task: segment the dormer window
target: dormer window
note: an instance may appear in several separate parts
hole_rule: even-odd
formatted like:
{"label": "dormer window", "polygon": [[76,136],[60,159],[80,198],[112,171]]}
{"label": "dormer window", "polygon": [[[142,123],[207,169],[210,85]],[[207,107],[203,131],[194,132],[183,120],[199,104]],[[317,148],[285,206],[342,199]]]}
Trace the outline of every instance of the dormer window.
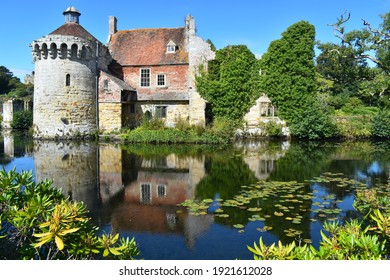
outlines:
{"label": "dormer window", "polygon": [[172,40],[170,40],[166,47],[166,53],[175,53],[176,51],[177,46],[176,45]]}

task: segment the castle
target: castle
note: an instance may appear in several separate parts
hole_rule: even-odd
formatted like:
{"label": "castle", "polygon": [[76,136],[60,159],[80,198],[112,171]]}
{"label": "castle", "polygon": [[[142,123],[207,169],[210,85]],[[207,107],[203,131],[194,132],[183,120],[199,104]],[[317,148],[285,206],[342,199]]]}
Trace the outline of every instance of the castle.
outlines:
{"label": "castle", "polygon": [[195,86],[195,75],[200,65],[207,65],[208,61],[214,59],[215,55],[206,41],[196,35],[194,18],[190,15],[185,18],[185,27],[175,28],[163,28],[128,30],[117,30],[117,18],[109,16],[109,32],[107,44],[103,44],[80,25],[79,20],[81,13],[73,7],[69,7],[63,12],[65,23],[49,34],[31,43],[33,59],[35,64],[34,91],[34,136],[38,138],[71,138],[77,135],[87,135],[94,131],[118,131],[123,127],[135,127],[145,118],[162,118],[167,126],[174,126],[179,119],[188,120],[190,124],[205,126],[205,109],[206,103],[197,92]]}

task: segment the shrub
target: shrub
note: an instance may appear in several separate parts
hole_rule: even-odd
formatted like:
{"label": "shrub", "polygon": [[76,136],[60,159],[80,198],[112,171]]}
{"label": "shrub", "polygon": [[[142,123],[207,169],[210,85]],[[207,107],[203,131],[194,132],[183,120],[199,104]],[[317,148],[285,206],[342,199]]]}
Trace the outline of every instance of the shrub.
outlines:
{"label": "shrub", "polygon": [[270,121],[266,122],[260,122],[259,125],[263,135],[273,138],[274,137],[282,137],[283,135],[283,126],[275,121]]}
{"label": "shrub", "polygon": [[23,110],[14,113],[13,118],[11,124],[12,129],[17,130],[27,130],[31,128],[33,124],[33,112],[28,110]]}
{"label": "shrub", "polygon": [[160,129],[164,129],[165,127],[165,123],[163,119],[158,118],[154,118],[148,119],[150,118],[144,118],[142,122],[140,127],[144,129],[156,130]]}
{"label": "shrub", "polygon": [[[17,173],[14,169],[8,172],[0,170],[0,207],[1,211],[0,218],[2,228],[0,234],[4,237],[1,242],[7,241],[8,247],[15,253],[17,258],[24,259],[128,259],[134,259],[139,253],[134,239],[119,238],[119,235],[98,235],[98,229],[89,222],[85,205],[80,202],[71,202],[57,189],[53,187],[51,181],[46,181],[35,183],[31,172]],[[2,256],[8,258],[7,254]],[[2,250],[0,254],[5,254]]]}
{"label": "shrub", "polygon": [[371,128],[372,124],[371,117],[367,116],[353,116],[349,117],[345,117],[340,120],[337,124],[338,129],[340,133],[340,136],[346,138],[367,138],[371,136],[371,132],[372,130]]}
{"label": "shrub", "polygon": [[389,138],[390,136],[390,113],[387,111],[380,111],[373,119],[372,124],[372,128],[371,132],[373,137]]}
{"label": "shrub", "polygon": [[335,123],[331,119],[330,117],[326,115],[316,103],[315,100],[312,105],[307,105],[305,110],[302,113],[301,117],[290,125],[291,133],[293,137],[302,138],[307,138],[312,140],[319,139],[336,137],[339,133]]}

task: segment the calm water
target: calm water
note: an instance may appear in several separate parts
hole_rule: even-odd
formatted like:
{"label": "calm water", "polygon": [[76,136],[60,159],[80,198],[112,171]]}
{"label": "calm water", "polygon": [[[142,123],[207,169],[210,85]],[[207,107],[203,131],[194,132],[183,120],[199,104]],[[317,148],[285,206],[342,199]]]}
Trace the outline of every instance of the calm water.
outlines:
{"label": "calm water", "polygon": [[143,259],[253,259],[246,246],[258,241],[260,236],[268,243],[279,241],[290,242],[294,240],[302,242],[312,242],[314,246],[318,246],[320,231],[325,220],[338,220],[342,222],[357,215],[353,207],[354,193],[357,188],[374,188],[387,183],[390,165],[390,142],[265,142],[238,143],[226,148],[211,146],[155,146],[139,145],[123,146],[112,144],[26,141],[9,136],[1,137],[0,150],[0,164],[7,170],[15,167],[18,171],[33,170],[36,180],[53,179],[55,186],[60,188],[74,200],[85,201],[93,222],[106,232],[118,232],[123,236],[136,237]]}

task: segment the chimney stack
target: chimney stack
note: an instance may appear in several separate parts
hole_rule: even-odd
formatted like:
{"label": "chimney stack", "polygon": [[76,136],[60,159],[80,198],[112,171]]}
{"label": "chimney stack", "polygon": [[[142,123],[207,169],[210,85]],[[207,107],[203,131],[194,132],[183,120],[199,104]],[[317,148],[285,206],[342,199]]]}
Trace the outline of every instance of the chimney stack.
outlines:
{"label": "chimney stack", "polygon": [[112,35],[116,33],[117,31],[117,18],[113,16],[109,16],[109,35]]}

